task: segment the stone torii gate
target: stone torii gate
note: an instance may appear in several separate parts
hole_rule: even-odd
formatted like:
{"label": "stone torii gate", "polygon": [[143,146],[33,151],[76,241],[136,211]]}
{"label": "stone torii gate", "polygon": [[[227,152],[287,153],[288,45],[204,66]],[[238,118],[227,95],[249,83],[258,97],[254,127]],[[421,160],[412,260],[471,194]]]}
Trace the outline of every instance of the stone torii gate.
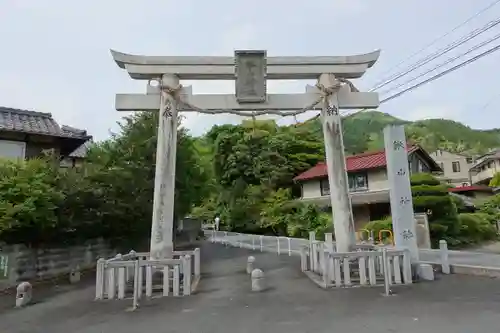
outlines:
{"label": "stone torii gate", "polygon": [[[131,55],[111,50],[112,56],[119,67],[126,70],[132,79],[149,81],[146,94],[116,94],[116,107],[118,111],[160,111],[157,149],[150,254],[153,259],[167,258],[171,256],[173,248],[173,238],[174,200],[178,113],[191,111],[212,114],[226,113],[254,117],[266,114],[293,116],[311,110],[321,110],[332,209],[337,251],[346,253],[356,242],[348,186],[339,109],[377,108],[379,104],[378,92],[359,92],[348,79],[360,78],[377,60],[381,51],[361,55],[316,57],[267,57],[266,51],[235,51],[234,57],[152,56]],[[235,80],[236,94],[192,94],[192,88],[180,86],[180,80]],[[316,86],[307,86],[304,94],[267,94],[266,80],[291,80],[316,79]]]}

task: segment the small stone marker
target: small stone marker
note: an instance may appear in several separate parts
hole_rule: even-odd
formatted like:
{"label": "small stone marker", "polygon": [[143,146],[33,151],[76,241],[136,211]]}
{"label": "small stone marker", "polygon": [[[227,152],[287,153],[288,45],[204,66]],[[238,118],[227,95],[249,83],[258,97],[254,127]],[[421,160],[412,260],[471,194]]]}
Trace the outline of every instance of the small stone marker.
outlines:
{"label": "small stone marker", "polygon": [[434,273],[432,265],[428,264],[418,264],[418,275],[422,280],[429,281],[433,281],[434,279]]}
{"label": "small stone marker", "polygon": [[251,285],[252,291],[256,292],[260,292],[264,290],[264,274],[262,270],[260,269],[254,269],[251,273],[251,279],[252,283]]}
{"label": "small stone marker", "polygon": [[69,279],[71,284],[77,283],[79,282],[81,278],[81,274],[79,265],[78,264],[75,268],[70,271]]}
{"label": "small stone marker", "polygon": [[255,257],[251,256],[249,256],[247,260],[247,265],[246,270],[248,274],[251,274],[254,269],[253,268],[254,263],[255,261]]}
{"label": "small stone marker", "polygon": [[32,285],[28,282],[22,282],[17,286],[16,293],[16,307],[21,307],[25,306],[31,301],[32,295]]}

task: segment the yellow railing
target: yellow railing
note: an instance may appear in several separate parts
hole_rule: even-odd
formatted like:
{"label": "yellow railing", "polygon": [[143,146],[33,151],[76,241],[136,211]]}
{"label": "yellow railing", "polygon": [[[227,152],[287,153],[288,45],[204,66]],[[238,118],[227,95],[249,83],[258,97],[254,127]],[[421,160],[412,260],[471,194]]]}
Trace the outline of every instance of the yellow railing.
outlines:
{"label": "yellow railing", "polygon": [[[357,232],[358,236],[358,239],[361,241],[365,240],[369,240],[370,238],[370,231],[367,229],[361,229]],[[366,232],[366,239],[363,237]]]}
{"label": "yellow railing", "polygon": [[387,234],[389,235],[388,237],[392,245],[394,245],[393,234],[394,233],[390,230],[386,229],[379,230],[378,237],[380,244],[384,244],[382,235]]}

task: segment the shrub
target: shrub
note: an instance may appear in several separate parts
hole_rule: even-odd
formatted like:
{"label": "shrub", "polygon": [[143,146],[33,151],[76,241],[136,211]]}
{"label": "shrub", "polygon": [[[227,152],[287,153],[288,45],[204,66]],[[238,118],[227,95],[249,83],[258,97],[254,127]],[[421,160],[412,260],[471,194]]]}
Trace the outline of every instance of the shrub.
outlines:
{"label": "shrub", "polygon": [[[392,225],[392,221],[391,217],[388,217],[388,218],[381,220],[372,221],[367,224],[366,224],[364,228],[370,231],[373,231],[373,235],[375,239],[379,239],[379,232],[382,230],[393,230]],[[385,233],[382,236],[383,240],[387,238],[389,234]]]}
{"label": "shrub", "polygon": [[490,222],[490,218],[487,214],[477,213],[463,213],[459,215],[460,226],[460,230],[459,239],[464,243],[468,244],[472,244],[495,239],[497,235],[496,227]]}
{"label": "shrub", "polygon": [[500,194],[498,194],[490,198],[481,205],[479,207],[479,211],[482,213],[488,214],[492,218],[495,220],[500,220]]}
{"label": "shrub", "polygon": [[441,185],[440,181],[430,174],[426,173],[416,173],[412,175],[410,179],[411,186],[426,185],[436,186],[437,185]]}
{"label": "shrub", "polygon": [[432,175],[423,173],[412,174],[411,180],[414,211],[417,213],[424,213],[428,214],[429,225],[432,243],[435,244],[441,239],[445,239],[451,244],[459,245],[458,237],[460,230],[460,224],[458,220],[457,208],[453,200],[448,191],[448,187],[443,185],[435,178]]}
{"label": "shrub", "polygon": [[457,196],[454,196],[450,195],[450,197],[456,208],[458,213],[469,212],[470,210],[470,208],[469,208],[465,205],[464,200]]}

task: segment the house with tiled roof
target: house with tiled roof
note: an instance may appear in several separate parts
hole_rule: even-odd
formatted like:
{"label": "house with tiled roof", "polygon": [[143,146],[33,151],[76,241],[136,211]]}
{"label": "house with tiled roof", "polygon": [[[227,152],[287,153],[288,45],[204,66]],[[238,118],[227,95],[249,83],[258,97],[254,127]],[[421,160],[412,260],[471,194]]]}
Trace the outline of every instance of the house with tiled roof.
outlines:
{"label": "house with tiled roof", "polygon": [[[87,155],[87,151],[92,143],[92,139],[91,137],[86,141],[75,150],[67,156],[63,156],[61,159],[61,167],[76,167],[82,164]],[[79,129],[65,125],[62,126],[63,131],[76,133],[74,134],[78,135],[87,135],[87,131]]]}
{"label": "house with tiled roof", "polygon": [[471,185],[471,178],[470,169],[473,165],[475,156],[463,153],[457,153],[441,149],[439,149],[429,154],[440,166],[443,171],[437,178],[453,186],[466,187]]}
{"label": "house with tiled roof", "polygon": [[[387,176],[387,166],[385,150],[373,152],[369,152],[346,157],[346,167],[348,175],[348,181],[355,225],[357,231],[371,220],[377,220],[390,215],[389,192],[389,184]],[[330,191],[326,164],[322,162],[297,176],[293,179],[301,185],[302,192],[301,199],[306,202],[313,203],[326,208],[330,206]],[[411,173],[424,172],[443,172],[436,162],[424,149],[417,145],[407,147],[409,168]]]}
{"label": "house with tiled roof", "polygon": [[42,156],[48,152],[52,152],[61,158],[61,160],[68,159],[80,159],[86,151],[86,146],[92,137],[84,130],[81,130],[67,126],[61,126],[53,119],[51,114],[25,110],[16,109],[4,107],[0,107],[0,158],[18,158],[27,159]]}
{"label": "house with tiled roof", "polygon": [[457,194],[463,197],[469,198],[473,202],[477,204],[483,202],[488,199],[492,196],[500,192],[500,188],[483,185],[471,185],[467,186],[460,186],[449,188],[449,192],[452,193]]}

